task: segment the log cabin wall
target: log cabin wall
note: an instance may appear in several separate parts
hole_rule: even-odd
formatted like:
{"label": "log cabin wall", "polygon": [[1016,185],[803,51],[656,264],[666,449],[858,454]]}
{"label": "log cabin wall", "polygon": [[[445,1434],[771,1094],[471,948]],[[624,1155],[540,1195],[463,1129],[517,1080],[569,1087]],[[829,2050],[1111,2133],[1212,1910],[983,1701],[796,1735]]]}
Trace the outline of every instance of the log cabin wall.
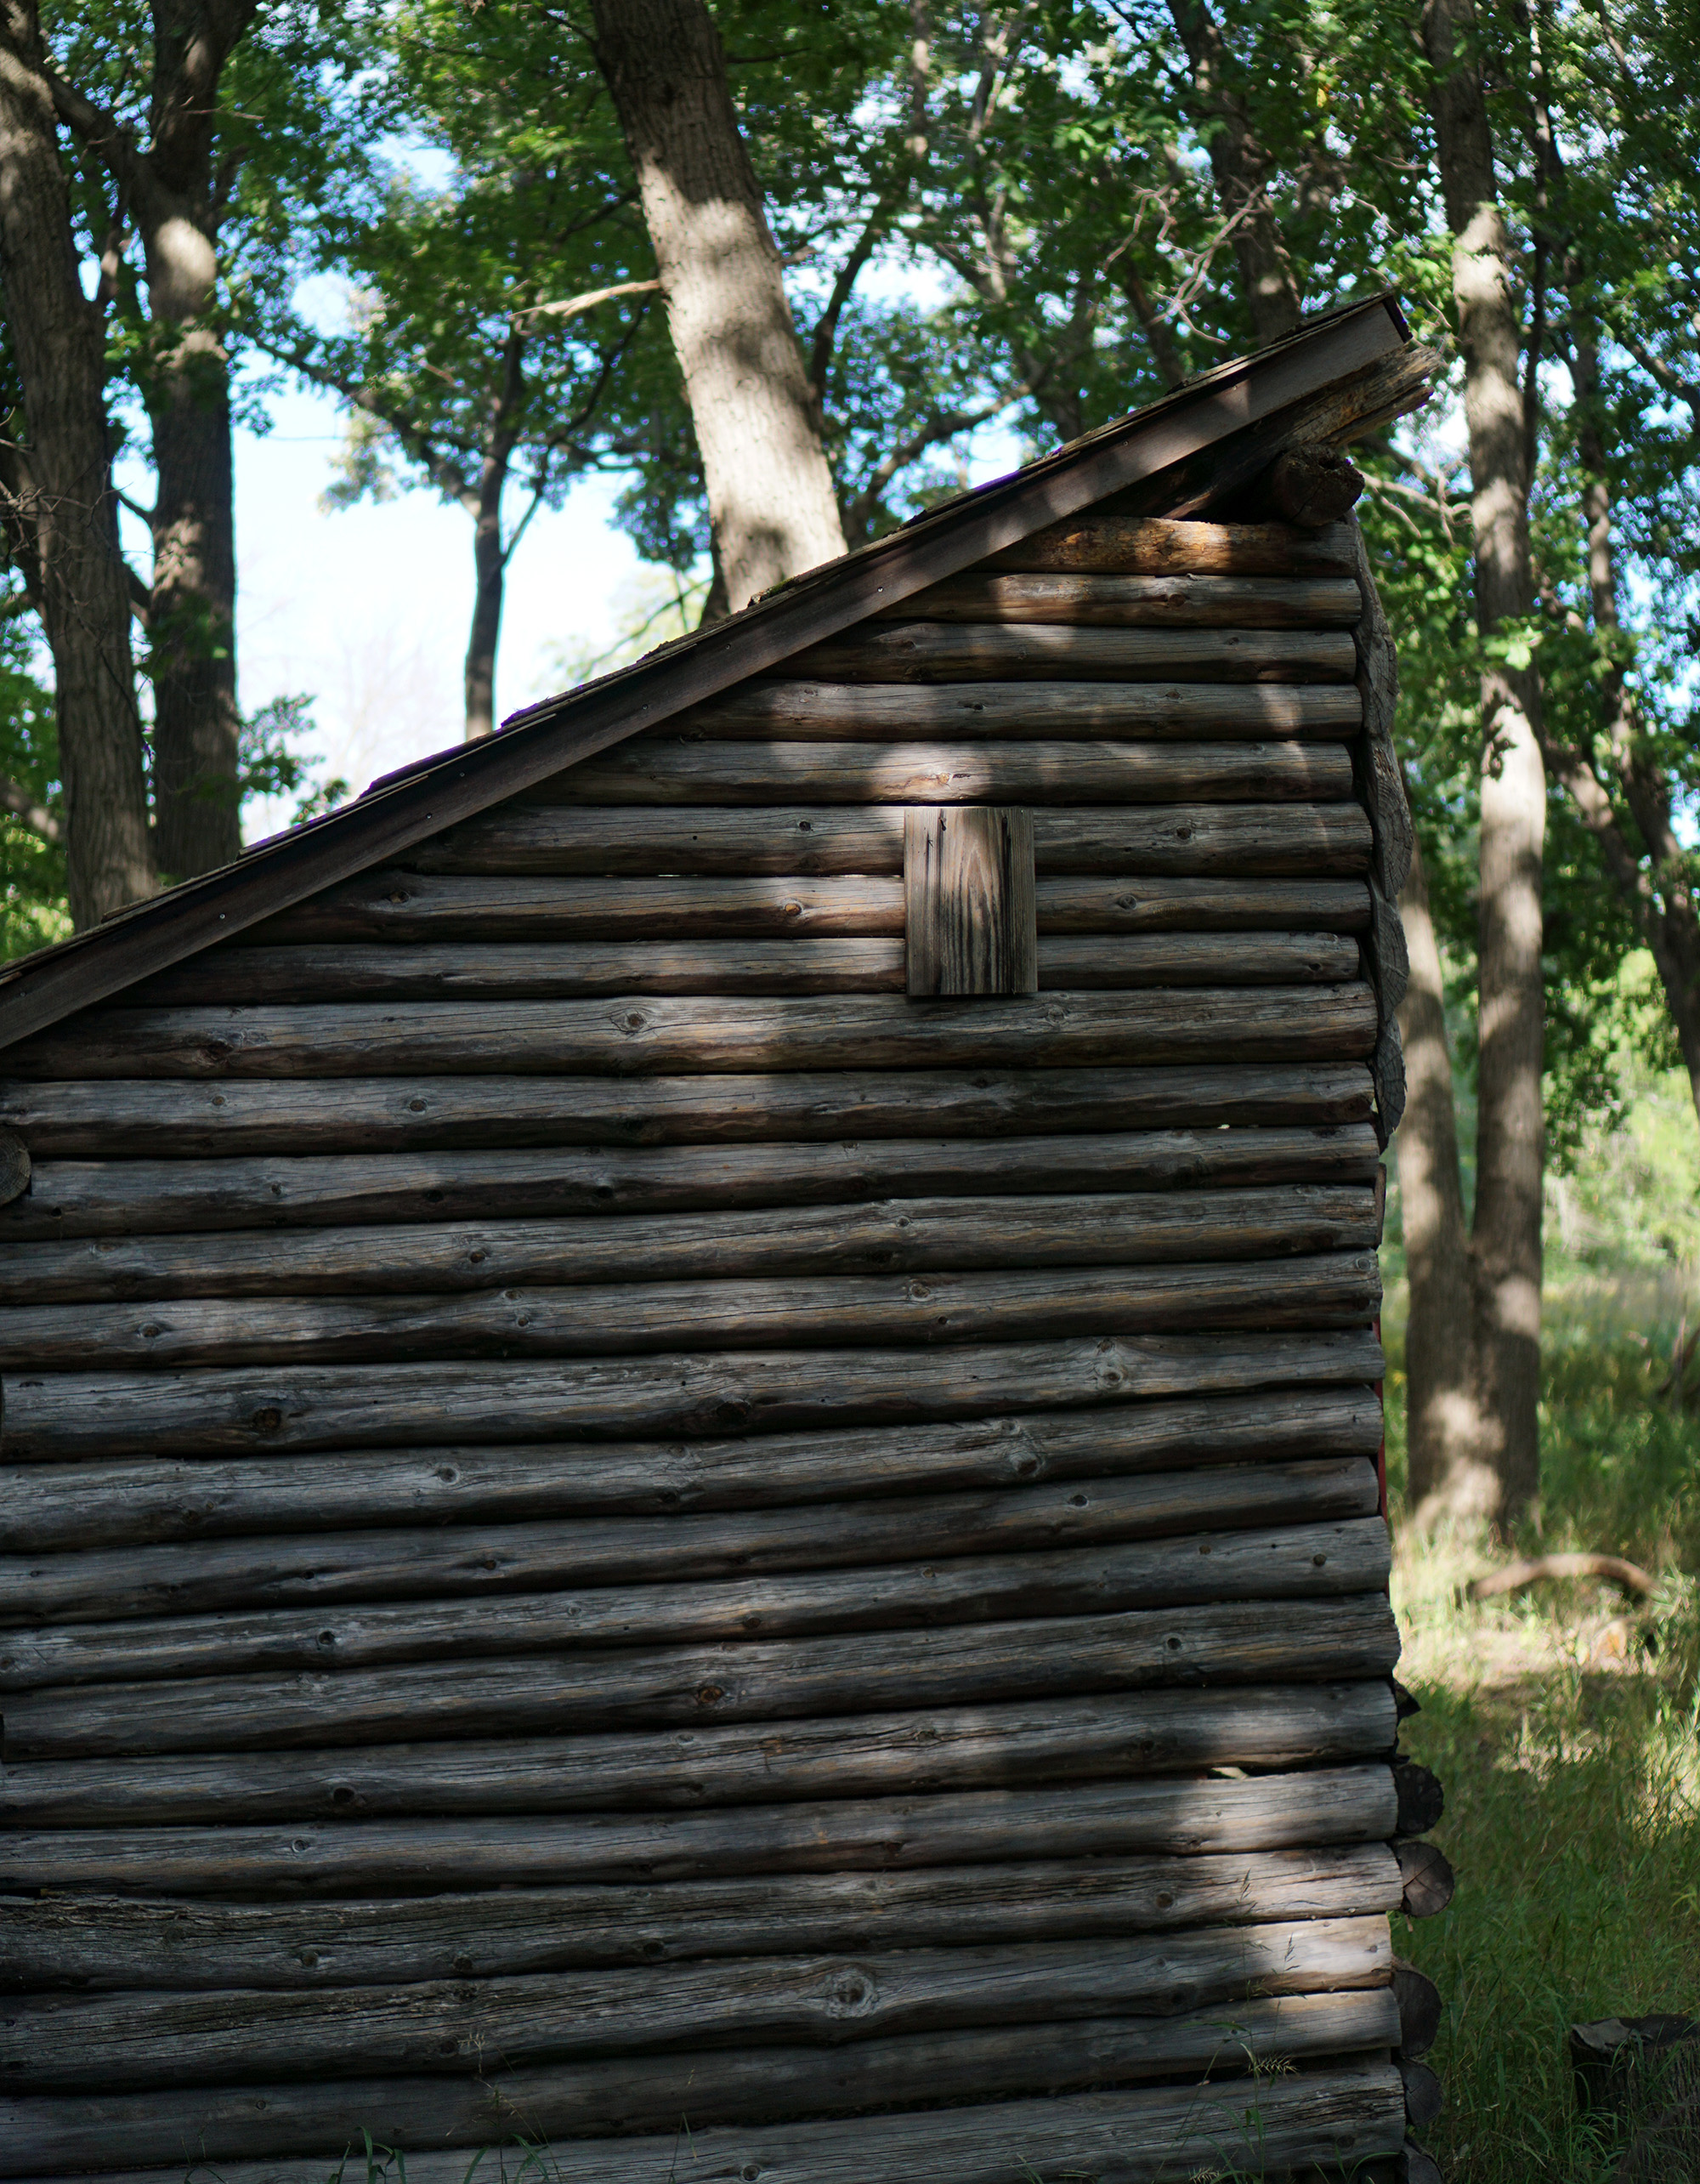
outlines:
{"label": "log cabin wall", "polygon": [[[462,2176],[473,2148],[543,2139],[573,2184],[667,2175],[688,2124],[696,2175],[800,2184],[1183,2175],[1214,2159],[1265,2175],[1398,2158],[1432,1991],[1391,1956],[1389,1913],[1442,1902],[1425,1779],[1395,1761],[1397,1654],[1378,1492],[1378,1147],[1397,1115],[1402,798],[1389,755],[1385,644],[1352,524],[1320,532],[1093,518],[1058,527],[703,707],[1,1055],[0,1117],[30,1149],[32,1187],[0,1212],[6,1818],[0,2175],[157,2175],[212,2160],[230,2184],[306,2184],[367,2130],[425,2184]],[[920,1001],[904,993],[904,811],[987,803],[1032,815],[1038,993]]]}

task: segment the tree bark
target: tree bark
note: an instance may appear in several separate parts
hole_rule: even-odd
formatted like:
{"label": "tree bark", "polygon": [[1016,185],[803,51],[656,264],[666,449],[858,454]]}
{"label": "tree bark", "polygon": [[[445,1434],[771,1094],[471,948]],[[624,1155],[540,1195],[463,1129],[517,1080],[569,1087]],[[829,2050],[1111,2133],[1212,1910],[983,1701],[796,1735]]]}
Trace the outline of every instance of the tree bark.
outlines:
{"label": "tree bark", "polygon": [[1470,1365],[1472,1330],[1469,1253],[1463,1213],[1451,1060],[1447,1044],[1442,973],[1420,848],[1399,903],[1410,961],[1409,984],[1398,1013],[1407,1068],[1408,1103],[1397,1142],[1398,1180],[1409,1286],[1407,1336],[1407,1391],[1410,1504],[1420,1523],[1492,1517],[1499,1501],[1494,1475],[1483,1466]]}
{"label": "tree bark", "polygon": [[254,0],[171,0],[154,10],[153,145],[144,162],[148,185],[132,194],[145,256],[151,321],[166,339],[149,397],[157,483],[153,525],[155,561],[149,630],[155,657],[154,757],[158,862],[171,877],[189,876],[232,861],[241,850],[235,605],[234,474],[228,351],[214,318],[220,178],[215,174],[216,94],[223,66],[255,11]]}
{"label": "tree bark", "polygon": [[669,321],[706,477],[711,522],[729,611],[737,611],[765,590],[845,552],[844,535],[775,247],[732,103],[719,37],[701,0],[596,0],[597,52],[626,139],[667,302]]}
{"label": "tree bark", "polygon": [[[1541,751],[1541,686],[1537,671],[1489,654],[1481,679],[1483,744],[1481,786],[1477,1188],[1472,1234],[1473,1372],[1482,1461],[1498,1483],[1494,1522],[1509,1523],[1534,1501],[1539,1485],[1538,1412],[1542,1261],[1543,1107],[1542,879],[1546,784]],[[1429,0],[1423,16],[1442,187],[1454,241],[1453,282],[1465,367],[1479,631],[1490,644],[1529,613],[1533,598],[1515,254],[1499,201],[1472,0]]]}
{"label": "tree bark", "polygon": [[1244,97],[1228,87],[1228,52],[1206,0],[1170,0],[1170,10],[1189,62],[1200,118],[1209,128],[1208,153],[1219,203],[1225,219],[1232,224],[1232,239],[1257,344],[1264,347],[1295,329],[1302,315],[1300,294],[1266,188],[1268,162],[1256,139]]}
{"label": "tree bark", "polygon": [[79,279],[51,95],[34,0],[6,0],[0,10],[0,280],[19,364],[31,441],[22,465],[27,503],[18,514],[36,541],[43,624],[54,661],[60,744],[66,797],[69,888],[72,918],[82,927],[154,889],[141,730],[135,700],[128,573],[120,556],[105,400],[105,360],[101,314],[85,299]]}

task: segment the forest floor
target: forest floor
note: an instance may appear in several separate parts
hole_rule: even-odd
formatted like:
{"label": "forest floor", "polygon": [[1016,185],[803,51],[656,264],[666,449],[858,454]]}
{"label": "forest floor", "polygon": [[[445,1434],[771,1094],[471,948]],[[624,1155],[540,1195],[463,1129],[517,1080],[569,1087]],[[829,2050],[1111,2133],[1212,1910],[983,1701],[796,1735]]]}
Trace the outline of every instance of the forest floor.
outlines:
{"label": "forest floor", "polygon": [[1640,1603],[1599,1582],[1549,1583],[1517,1597],[1468,1604],[1462,1588],[1495,1559],[1478,1540],[1426,1540],[1397,1522],[1402,1411],[1398,1327],[1390,1326],[1389,1448],[1397,1539],[1393,1590],[1406,1649],[1399,1674],[1423,1708],[1404,1727],[1405,1746],[1442,1777],[1448,1810],[1434,1836],[1458,1871],[1458,1894],[1442,1917],[1397,1926],[1396,1946],[1433,1977],[1448,2006],[1431,2062],[1443,2080],[1447,2110],[1424,2136],[1449,2184],[1605,2184],[1619,2152],[1576,2115],[1566,2045],[1571,2022],[1664,2011],[1700,2017],[1700,1420],[1677,1409],[1666,1381],[1674,1330],[1635,1290],[1583,1282],[1549,1298],[1541,1518],[1516,1544],[1526,1552],[1588,1548],[1627,1555],[1659,1576],[1658,1595]]}

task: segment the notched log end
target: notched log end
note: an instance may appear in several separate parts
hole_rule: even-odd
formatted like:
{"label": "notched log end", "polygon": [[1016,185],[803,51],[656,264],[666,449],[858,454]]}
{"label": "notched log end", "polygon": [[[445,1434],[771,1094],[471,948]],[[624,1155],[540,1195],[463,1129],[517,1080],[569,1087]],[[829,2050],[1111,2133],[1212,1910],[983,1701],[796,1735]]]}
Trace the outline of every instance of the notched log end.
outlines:
{"label": "notched log end", "polygon": [[10,1204],[26,1192],[30,1185],[32,1171],[30,1154],[23,1139],[9,1128],[0,1126],[0,1205]]}
{"label": "notched log end", "polygon": [[1308,530],[1318,530],[1345,518],[1362,494],[1366,480],[1342,449],[1323,443],[1306,443],[1288,449],[1273,462],[1260,483],[1259,494],[1272,513]]}

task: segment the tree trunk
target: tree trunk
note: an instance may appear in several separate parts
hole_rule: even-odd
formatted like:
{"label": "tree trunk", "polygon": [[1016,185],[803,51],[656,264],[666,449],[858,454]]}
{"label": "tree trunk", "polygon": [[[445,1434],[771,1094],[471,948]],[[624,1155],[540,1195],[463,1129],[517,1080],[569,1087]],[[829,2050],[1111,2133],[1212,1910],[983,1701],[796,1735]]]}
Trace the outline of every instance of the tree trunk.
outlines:
{"label": "tree trunk", "polygon": [[[1170,13],[1188,59],[1200,118],[1211,127],[1207,151],[1223,218],[1234,223],[1232,239],[1257,343],[1266,346],[1296,328],[1302,313],[1300,295],[1266,189],[1268,163],[1255,137],[1244,98],[1228,88],[1229,60],[1224,40],[1205,0],[1170,0]],[[1170,375],[1159,351],[1159,367]]]}
{"label": "tree trunk", "polygon": [[[196,321],[212,298],[212,247],[186,219],[167,222],[167,234],[146,235],[154,321],[173,326],[178,338],[150,400],[156,482],[153,533],[155,558],[149,628],[155,667],[154,765],[158,859],[162,871],[174,881],[232,862],[241,850],[235,612],[234,477],[228,360],[219,335]],[[204,254],[207,278],[193,300],[180,305],[177,275]]]}
{"label": "tree trunk", "polygon": [[[1482,673],[1483,751],[1481,791],[1477,1189],[1472,1235],[1475,1389],[1482,1432],[1481,1455],[1499,1483],[1499,1523],[1515,1519],[1538,1495],[1543,1160],[1542,871],[1545,806],[1538,675],[1490,657]],[[1465,369],[1465,405],[1471,471],[1478,627],[1486,638],[1529,614],[1533,593],[1527,513],[1528,485],[1513,250],[1496,193],[1492,141],[1476,53],[1473,0],[1430,0],[1424,17],[1442,179],[1454,241],[1454,293]]]}
{"label": "tree trunk", "polygon": [[702,0],[595,0],[597,51],[629,145],[707,481],[710,519],[733,612],[770,587],[845,552],[842,529],[775,247],[730,97],[720,40]]}
{"label": "tree trunk", "polygon": [[465,740],[472,742],[495,732],[495,672],[504,599],[506,567],[511,547],[502,536],[502,502],[518,437],[526,389],[524,371],[525,338],[517,324],[511,326],[503,349],[502,383],[490,416],[489,436],[480,465],[475,496],[462,492],[463,505],[469,505],[473,519],[474,603],[465,664]]}
{"label": "tree trunk", "polygon": [[1491,1517],[1499,1504],[1496,1480],[1482,1464],[1470,1369],[1472,1340],[1470,1260],[1464,1224],[1451,1060],[1447,1044],[1442,972],[1420,847],[1399,900],[1410,962],[1409,981],[1399,1013],[1407,1074],[1407,1106],[1397,1141],[1397,1171],[1409,1291],[1406,1350],[1409,1499],[1419,1522]]}
{"label": "tree trunk", "polygon": [[[1700,918],[1673,822],[1670,781],[1646,753],[1636,701],[1621,661],[1614,655],[1601,686],[1601,723],[1611,769],[1651,860],[1651,872],[1644,871],[1595,768],[1584,755],[1549,749],[1549,762],[1572,796],[1651,950],[1664,989],[1696,1104],[1700,1110]],[[1612,499],[1599,385],[1597,342],[1577,309],[1583,270],[1572,262],[1567,269],[1572,309],[1570,363],[1578,419],[1578,451],[1587,475],[1584,507],[1588,525],[1588,570],[1595,637],[1610,654],[1621,635],[1612,537]]]}
{"label": "tree trunk", "polygon": [[135,699],[128,573],[119,553],[116,501],[110,481],[102,320],[81,290],[50,90],[43,74],[37,13],[31,0],[6,0],[0,7],[0,278],[20,369],[28,426],[29,523],[39,553],[42,615],[54,661],[60,744],[67,811],[69,892],[73,920],[82,927],[154,889],[141,731]]}

